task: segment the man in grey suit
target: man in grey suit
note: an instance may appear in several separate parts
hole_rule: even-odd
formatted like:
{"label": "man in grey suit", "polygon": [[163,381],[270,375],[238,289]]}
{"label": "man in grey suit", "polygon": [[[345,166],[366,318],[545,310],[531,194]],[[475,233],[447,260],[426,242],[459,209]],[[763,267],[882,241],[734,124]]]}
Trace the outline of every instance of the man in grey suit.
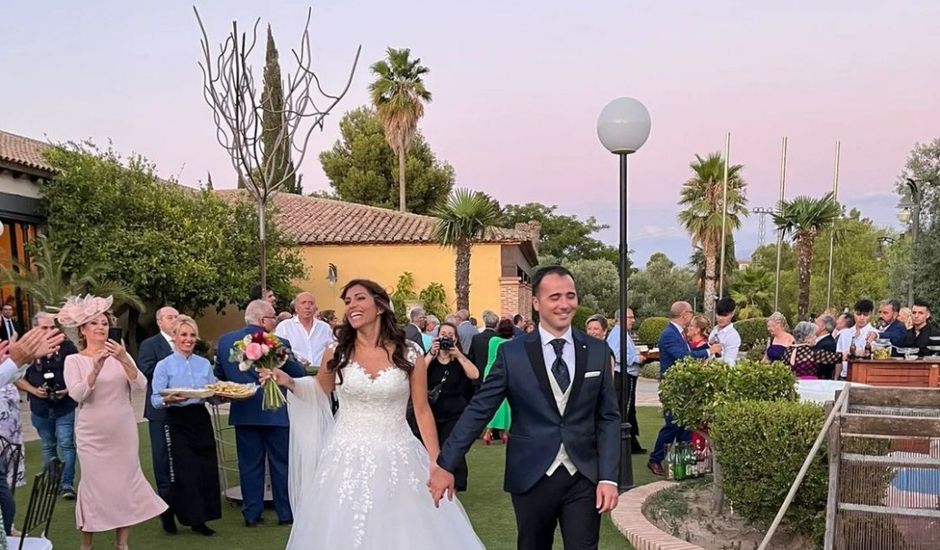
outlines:
{"label": "man in grey suit", "polygon": [[[173,326],[179,314],[177,310],[168,305],[157,310],[156,321],[160,331],[142,342],[139,349],[137,365],[147,379],[147,384],[144,417],[148,419],[154,475],[158,493],[165,501],[169,498],[171,483],[169,463],[169,453],[166,440],[165,410],[153,407],[151,400],[153,375],[157,363],[174,352],[172,336]],[[168,510],[161,515],[162,528],[168,533],[176,533],[177,529],[172,511]]]}
{"label": "man in grey suit", "polygon": [[405,327],[405,333],[406,339],[416,343],[423,351],[427,351],[424,345],[422,334],[426,325],[426,314],[424,308],[416,307],[409,312],[410,324]]}
{"label": "man in grey suit", "polygon": [[470,315],[469,311],[465,309],[461,309],[455,313],[458,321],[457,328],[457,336],[460,341],[462,351],[466,354],[471,347],[472,340],[479,332],[475,326],[470,321]]}

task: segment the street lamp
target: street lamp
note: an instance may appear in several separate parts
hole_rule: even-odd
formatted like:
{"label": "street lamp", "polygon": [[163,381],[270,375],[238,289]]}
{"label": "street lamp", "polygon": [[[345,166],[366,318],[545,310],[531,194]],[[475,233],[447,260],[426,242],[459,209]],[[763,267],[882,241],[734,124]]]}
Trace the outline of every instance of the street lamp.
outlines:
{"label": "street lamp", "polygon": [[913,289],[914,285],[914,275],[913,264],[916,251],[917,240],[919,231],[922,194],[920,185],[911,178],[907,178],[905,182],[908,188],[909,194],[908,200],[904,200],[897,206],[902,209],[899,213],[899,220],[906,224],[909,219],[911,226],[911,244],[910,267],[908,295],[908,306],[912,308],[914,297]]}
{"label": "street lamp", "polygon": [[627,232],[627,157],[641,148],[647,140],[650,132],[651,122],[649,113],[645,106],[635,99],[623,97],[613,100],[604,107],[598,117],[597,124],[598,138],[606,149],[619,156],[620,164],[619,234],[620,314],[620,335],[619,348],[621,363],[621,431],[620,464],[618,487],[621,492],[628,490],[633,487],[632,454],[631,438],[632,428],[628,419],[631,392],[629,387],[630,379],[626,372],[627,348],[628,269],[627,264],[628,251]]}

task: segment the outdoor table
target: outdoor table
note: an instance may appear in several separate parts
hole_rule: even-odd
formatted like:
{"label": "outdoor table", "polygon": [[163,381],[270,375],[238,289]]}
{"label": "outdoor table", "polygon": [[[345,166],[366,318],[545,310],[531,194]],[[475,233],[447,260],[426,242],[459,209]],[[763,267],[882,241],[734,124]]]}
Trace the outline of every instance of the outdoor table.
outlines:
{"label": "outdoor table", "polygon": [[858,359],[849,361],[849,381],[876,386],[935,387],[940,387],[940,358],[933,357],[907,360],[903,358],[892,358],[881,360]]}

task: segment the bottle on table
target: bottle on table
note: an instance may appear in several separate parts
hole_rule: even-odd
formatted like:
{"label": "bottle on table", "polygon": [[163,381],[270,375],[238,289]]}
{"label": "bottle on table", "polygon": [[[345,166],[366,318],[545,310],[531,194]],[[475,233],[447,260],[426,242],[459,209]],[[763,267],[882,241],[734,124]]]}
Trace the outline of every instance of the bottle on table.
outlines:
{"label": "bottle on table", "polygon": [[679,449],[675,452],[674,470],[674,477],[676,481],[684,480],[687,476],[686,469],[686,463],[683,456],[682,445],[683,444],[679,444]]}

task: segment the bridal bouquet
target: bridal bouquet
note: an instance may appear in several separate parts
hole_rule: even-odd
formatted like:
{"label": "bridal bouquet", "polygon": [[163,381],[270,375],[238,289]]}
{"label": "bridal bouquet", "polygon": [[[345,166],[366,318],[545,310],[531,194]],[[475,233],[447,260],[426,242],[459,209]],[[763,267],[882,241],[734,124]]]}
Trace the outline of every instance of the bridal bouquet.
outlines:
{"label": "bridal bouquet", "polygon": [[[262,368],[271,369],[277,369],[284,365],[289,355],[289,351],[274,333],[258,332],[246,335],[243,339],[236,341],[230,355],[230,361],[237,363],[240,371],[245,372]],[[268,411],[278,410],[286,404],[284,396],[275,381],[274,377],[270,377],[262,384],[263,400],[262,409]]]}

